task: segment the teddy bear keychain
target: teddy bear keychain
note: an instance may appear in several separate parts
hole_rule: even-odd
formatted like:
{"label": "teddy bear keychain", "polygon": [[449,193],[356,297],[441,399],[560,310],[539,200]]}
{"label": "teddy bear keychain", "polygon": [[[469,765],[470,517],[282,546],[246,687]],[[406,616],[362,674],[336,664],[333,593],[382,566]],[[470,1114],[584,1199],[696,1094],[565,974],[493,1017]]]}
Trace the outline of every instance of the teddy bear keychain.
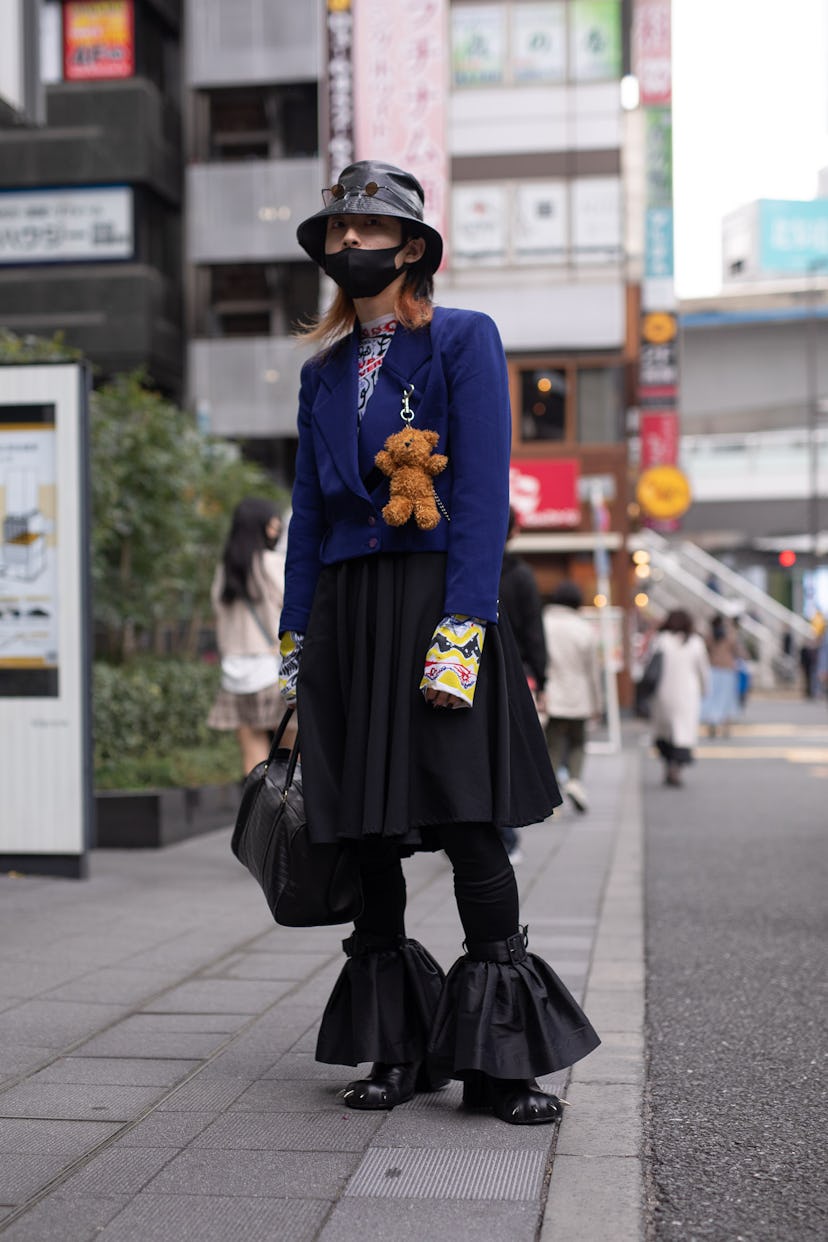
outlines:
{"label": "teddy bear keychain", "polygon": [[449,516],[436,493],[432,479],[444,470],[448,463],[448,456],[432,453],[439,441],[439,433],[429,430],[420,430],[411,426],[414,416],[408,401],[413,391],[413,385],[404,390],[401,417],[406,424],[405,428],[387,438],[383,449],[375,456],[375,464],[390,480],[390,499],[381,511],[384,519],[390,526],[402,526],[413,516],[418,527],[423,530],[433,530],[440,521],[440,510],[448,521]]}

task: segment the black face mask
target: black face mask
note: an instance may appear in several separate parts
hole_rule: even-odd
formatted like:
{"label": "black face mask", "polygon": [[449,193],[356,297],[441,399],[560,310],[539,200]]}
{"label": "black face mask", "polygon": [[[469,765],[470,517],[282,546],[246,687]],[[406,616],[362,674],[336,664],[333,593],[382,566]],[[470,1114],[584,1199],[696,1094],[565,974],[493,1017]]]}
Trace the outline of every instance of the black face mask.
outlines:
{"label": "black face mask", "polygon": [[405,269],[398,269],[394,262],[395,257],[407,243],[403,242],[400,246],[380,249],[366,249],[350,247],[325,256],[325,271],[349,298],[354,299],[377,296]]}

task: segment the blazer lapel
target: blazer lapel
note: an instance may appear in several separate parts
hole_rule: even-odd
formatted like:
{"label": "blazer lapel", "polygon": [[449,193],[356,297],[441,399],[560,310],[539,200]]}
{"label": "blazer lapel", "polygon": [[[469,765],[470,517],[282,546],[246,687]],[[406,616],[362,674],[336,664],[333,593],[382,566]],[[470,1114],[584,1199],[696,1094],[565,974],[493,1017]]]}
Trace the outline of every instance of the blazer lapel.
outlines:
{"label": "blazer lapel", "polygon": [[358,327],[350,336],[336,347],[332,357],[323,364],[320,375],[321,383],[313,409],[313,416],[328,447],[333,464],[348,488],[356,493],[367,497],[358,471],[356,426],[357,416],[357,365]]}
{"label": "blazer lapel", "polygon": [[[313,416],[328,447],[333,464],[346,486],[354,493],[367,499],[369,495],[360,475],[358,458],[357,415],[357,365],[359,330],[357,326],[349,339],[343,341],[321,368],[320,386],[313,410]],[[403,390],[413,385],[414,391],[410,399],[415,415],[415,425],[421,425],[416,417],[425,391],[432,354],[431,336],[428,330],[409,332],[398,327],[389,346],[378,375],[376,388],[368,408],[373,415],[382,407],[382,422],[394,423],[390,408],[397,417],[401,408]]]}
{"label": "blazer lapel", "polygon": [[432,347],[430,330],[426,329],[410,332],[398,327],[390,344],[379,373],[378,381],[385,379],[384,388],[390,380],[398,390],[401,402],[403,389],[413,384],[416,393],[411,397],[412,406],[415,406],[415,395],[423,395],[428,373],[425,369],[432,358]]}

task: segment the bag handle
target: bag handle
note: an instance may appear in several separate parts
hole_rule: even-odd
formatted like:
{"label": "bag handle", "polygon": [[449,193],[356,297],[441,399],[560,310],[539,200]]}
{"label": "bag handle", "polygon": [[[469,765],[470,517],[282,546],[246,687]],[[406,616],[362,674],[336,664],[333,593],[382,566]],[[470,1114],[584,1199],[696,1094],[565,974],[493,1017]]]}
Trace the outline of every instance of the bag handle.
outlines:
{"label": "bag handle", "polygon": [[[289,706],[276,729],[271,747],[266,762],[268,767],[275,757],[288,724],[294,714],[295,710],[294,706]],[[291,786],[299,757],[299,738],[297,734],[291,754],[286,773],[285,791]]]}
{"label": "bag handle", "polygon": [[263,623],[251,601],[245,598],[244,602],[263,636],[271,648],[275,647],[275,641]]}

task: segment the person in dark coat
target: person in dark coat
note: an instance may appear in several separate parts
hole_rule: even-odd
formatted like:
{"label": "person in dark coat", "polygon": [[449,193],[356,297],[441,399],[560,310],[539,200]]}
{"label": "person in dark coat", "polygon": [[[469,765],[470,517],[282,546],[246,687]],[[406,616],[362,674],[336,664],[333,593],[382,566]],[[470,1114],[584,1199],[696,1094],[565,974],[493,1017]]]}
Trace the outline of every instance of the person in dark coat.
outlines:
{"label": "person in dark coat", "polygon": [[[322,348],[302,369],[293,511],[288,538],[284,605],[280,624],[283,692],[301,711],[303,781],[309,834],[315,842],[343,842],[358,853],[365,906],[344,946],[347,959],[322,1017],[316,1059],[329,1064],[373,1063],[370,1074],[347,1085],[342,1098],[351,1109],[388,1109],[453,1077],[464,1080],[464,1101],[514,1124],[553,1122],[560,1116],[560,1101],[540,1089],[535,1079],[587,1055],[600,1041],[582,1011],[544,960],[531,952],[519,923],[516,878],[496,829],[543,820],[561,800],[512,632],[498,625],[498,589],[507,522],[511,421],[506,363],[497,327],[485,314],[432,306],[433,277],[443,253],[441,236],[423,220],[424,191],[413,175],[386,163],[364,160],[348,167],[323,197],[325,206],[298,226],[298,242],[340,288],[330,308],[306,338]],[[450,860],[466,948],[446,977],[424,946],[406,936],[403,856],[419,849],[444,849]],[[435,432],[447,465],[433,476],[436,521],[389,521],[389,480],[375,464],[387,438],[407,428]]]}
{"label": "person in dark coat", "polygon": [[[501,615],[507,619],[513,632],[531,691],[539,710],[544,702],[544,689],[546,678],[547,654],[541,600],[533,572],[525,560],[507,546],[519,529],[518,514],[510,506],[506,548],[502,564],[499,598]],[[520,836],[516,828],[508,826],[501,829],[501,836],[513,864],[521,862]]]}
{"label": "person in dark coat", "polygon": [[523,558],[508,548],[508,542],[518,533],[519,523],[515,510],[510,507],[506,550],[503,558],[499,594],[501,613],[508,617],[534,696],[538,702],[542,701],[546,677],[547,655],[541,600],[533,571]]}

